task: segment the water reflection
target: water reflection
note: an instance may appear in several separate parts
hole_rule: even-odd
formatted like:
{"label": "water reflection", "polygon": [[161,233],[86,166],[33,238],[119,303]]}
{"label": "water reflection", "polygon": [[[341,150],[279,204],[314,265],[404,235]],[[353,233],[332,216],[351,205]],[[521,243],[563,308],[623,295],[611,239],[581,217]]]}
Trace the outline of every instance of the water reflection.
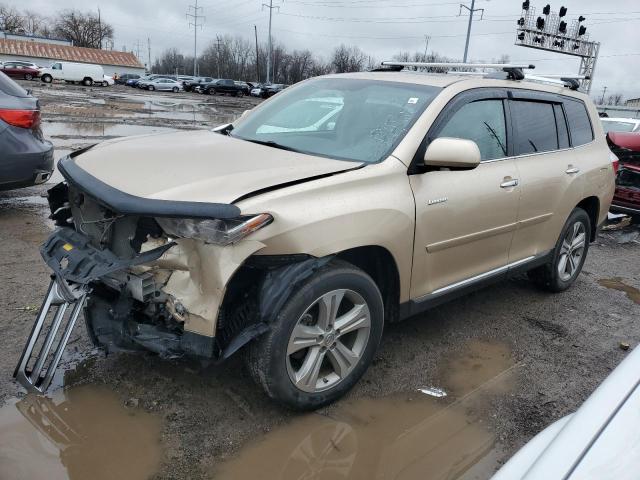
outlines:
{"label": "water reflection", "polygon": [[242,450],[239,455],[221,466],[215,473],[215,478],[226,479],[263,478],[283,480],[364,479],[459,479],[488,478],[495,469],[496,444],[494,436],[487,426],[486,417],[491,397],[510,390],[516,370],[507,348],[502,345],[474,341],[463,355],[444,363],[443,368],[451,382],[446,382],[456,399],[435,398],[418,392],[373,399],[367,398],[343,402],[328,415],[308,414],[273,432]]}
{"label": "water reflection", "polygon": [[125,408],[114,393],[105,388],[93,386],[83,386],[59,393],[52,399],[42,396],[30,395],[14,404],[8,404],[0,410],[0,471],[4,480],[15,479],[119,479],[124,480],[145,479],[156,472],[161,461],[160,430],[160,419],[141,410]]}

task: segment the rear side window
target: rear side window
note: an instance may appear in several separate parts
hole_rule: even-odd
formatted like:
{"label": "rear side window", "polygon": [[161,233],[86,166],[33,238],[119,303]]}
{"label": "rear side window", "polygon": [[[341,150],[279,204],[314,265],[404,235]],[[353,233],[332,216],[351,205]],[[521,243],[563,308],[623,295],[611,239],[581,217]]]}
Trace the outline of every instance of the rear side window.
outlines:
{"label": "rear side window", "polygon": [[532,153],[551,151],[558,149],[558,133],[556,127],[556,123],[553,104],[549,103],[528,101],[511,101],[511,113],[514,120],[515,134],[514,151],[515,155],[522,155]]}
{"label": "rear side window", "polygon": [[572,144],[575,147],[591,142],[594,138],[592,127],[586,108],[583,102],[579,101],[568,100],[564,102],[564,107],[567,117]]}
{"label": "rear side window", "polygon": [[438,134],[437,137],[451,137],[472,140],[477,144],[481,154],[481,160],[488,160],[507,157],[507,151],[506,128],[503,101],[491,99],[472,102],[465,105],[453,115]]}

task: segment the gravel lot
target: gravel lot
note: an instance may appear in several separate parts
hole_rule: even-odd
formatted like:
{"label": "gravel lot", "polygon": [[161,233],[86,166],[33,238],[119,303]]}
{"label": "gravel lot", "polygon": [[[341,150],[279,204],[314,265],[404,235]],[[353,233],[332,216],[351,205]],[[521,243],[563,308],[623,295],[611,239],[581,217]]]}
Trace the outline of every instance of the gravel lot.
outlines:
{"label": "gravel lot", "polygon": [[[620,342],[636,346],[640,340],[640,246],[636,227],[603,234],[591,248],[582,274],[572,289],[556,296],[538,290],[523,276],[505,281],[387,329],[377,358],[363,379],[344,401],[316,413],[300,415],[273,405],[251,381],[238,357],[220,366],[162,360],[152,355],[119,354],[106,357],[91,347],[82,324],[75,329],[62,365],[67,371],[56,378],[49,409],[64,403],[62,417],[79,436],[71,448],[57,440],[58,455],[34,450],[32,438],[45,438],[28,425],[34,411],[23,407],[34,401],[10,378],[48,283],[48,273],[37,250],[52,228],[42,196],[47,186],[0,193],[0,296],[2,334],[0,346],[0,437],[18,439],[12,443],[0,441],[0,470],[13,478],[30,478],[39,467],[53,478],[82,478],[89,470],[102,479],[108,466],[141,460],[139,468],[126,469],[118,478],[245,478],[249,474],[266,478],[294,478],[307,468],[320,473],[312,478],[430,478],[488,478],[501,463],[548,424],[576,409],[626,354]],[[47,87],[31,84],[42,103],[45,134],[56,144],[58,157],[73,148],[116,136],[184,128],[209,128],[232,119],[259,102],[251,98],[212,97],[193,94],[149,94],[128,88]],[[122,415],[150,434],[134,437],[115,419]],[[437,451],[443,444],[453,447],[447,451],[475,452],[460,470],[460,457]],[[115,446],[122,437],[140,455],[125,457]],[[448,392],[446,397],[436,398],[417,391],[432,386]],[[447,429],[458,420],[468,426],[457,436]],[[436,420],[443,411],[450,422]],[[100,456],[92,455],[96,447],[105,451]],[[95,420],[102,428],[86,428]],[[434,434],[443,443],[432,445]]]}

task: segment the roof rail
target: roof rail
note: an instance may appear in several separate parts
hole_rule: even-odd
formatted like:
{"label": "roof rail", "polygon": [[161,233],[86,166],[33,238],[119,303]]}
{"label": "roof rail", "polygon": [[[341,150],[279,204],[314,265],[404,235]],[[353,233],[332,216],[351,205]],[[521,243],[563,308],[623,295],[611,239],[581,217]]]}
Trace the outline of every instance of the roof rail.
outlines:
{"label": "roof rail", "polygon": [[568,74],[555,74],[533,75],[525,74],[525,80],[541,83],[564,86],[572,90],[579,90],[581,85],[579,81],[580,80],[588,79],[589,77],[584,75]]}
{"label": "roof rail", "polygon": [[399,71],[406,67],[427,68],[489,68],[501,70],[507,73],[507,78],[515,80],[520,80],[524,79],[523,69],[533,69],[536,67],[531,64],[510,64],[488,63],[458,63],[440,62],[436,63],[426,62],[406,62],[384,61],[380,65],[388,68],[392,71]]}

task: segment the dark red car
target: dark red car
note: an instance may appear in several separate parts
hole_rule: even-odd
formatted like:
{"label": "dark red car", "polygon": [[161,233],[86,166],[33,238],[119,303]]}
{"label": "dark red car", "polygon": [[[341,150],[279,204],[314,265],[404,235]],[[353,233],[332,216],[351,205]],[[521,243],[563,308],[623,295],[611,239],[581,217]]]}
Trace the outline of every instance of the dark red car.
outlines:
{"label": "dark red car", "polygon": [[0,70],[8,76],[13,78],[17,78],[21,79],[30,80],[40,77],[40,72],[38,69],[22,64],[19,62],[9,62],[11,61],[0,64]]}
{"label": "dark red car", "polygon": [[611,150],[619,158],[619,166],[616,179],[616,189],[612,203],[611,210],[632,215],[635,217],[640,217],[640,133],[633,133],[611,132],[606,136]]}

